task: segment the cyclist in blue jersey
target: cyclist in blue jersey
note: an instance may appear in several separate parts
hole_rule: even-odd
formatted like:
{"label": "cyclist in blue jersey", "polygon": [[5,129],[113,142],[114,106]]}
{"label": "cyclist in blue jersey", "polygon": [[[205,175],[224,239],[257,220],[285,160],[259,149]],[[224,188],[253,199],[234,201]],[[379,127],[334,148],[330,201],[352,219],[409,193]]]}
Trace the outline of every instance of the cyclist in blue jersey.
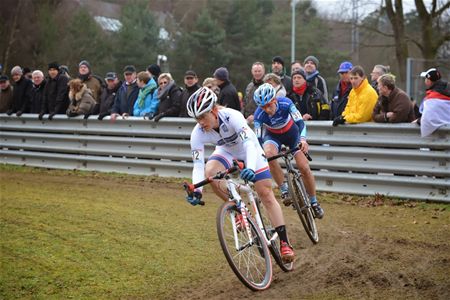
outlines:
{"label": "cyclist in blue jersey", "polygon": [[[217,96],[210,88],[202,87],[189,97],[187,104],[187,111],[189,116],[196,119],[197,123],[192,132],[190,140],[193,163],[193,172],[192,179],[193,183],[201,182],[206,176],[213,176],[219,172],[232,167],[233,159],[244,160],[245,168],[240,172],[240,177],[245,180],[254,182],[255,190],[268,212],[269,217],[280,238],[280,250],[283,261],[290,262],[294,260],[294,252],[288,240],[283,213],[273,193],[271,176],[267,160],[255,134],[248,125],[245,118],[239,111],[217,105]],[[216,180],[211,183],[214,192],[225,201],[229,200],[222,180]],[[194,191],[193,195],[187,197],[187,201],[193,205],[199,204],[202,197],[202,191],[200,187]],[[204,149],[206,144],[212,144],[217,146],[205,165],[205,156]]]}
{"label": "cyclist in blue jersey", "polygon": [[[254,127],[256,134],[263,146],[267,158],[279,154],[282,144],[291,148],[299,147],[303,153],[308,153],[308,144],[306,140],[306,127],[301,114],[293,103],[289,98],[279,97],[275,97],[275,89],[269,84],[263,84],[254,92],[254,100],[258,106],[254,116]],[[298,151],[294,155],[297,167],[300,171],[303,177],[306,189],[308,193],[315,217],[321,219],[325,213],[317,201],[314,177],[310,169],[308,162],[304,154]],[[284,180],[284,174],[277,160],[272,160],[269,163],[271,173],[282,193],[283,202],[288,206],[292,203],[289,195],[287,183]]]}

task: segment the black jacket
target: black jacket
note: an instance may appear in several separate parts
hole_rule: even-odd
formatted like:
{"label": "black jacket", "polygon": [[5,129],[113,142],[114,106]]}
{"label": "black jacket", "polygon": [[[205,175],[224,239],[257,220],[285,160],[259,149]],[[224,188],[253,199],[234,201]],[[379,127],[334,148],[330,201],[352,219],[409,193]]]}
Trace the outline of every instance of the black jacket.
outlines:
{"label": "black jacket", "polygon": [[223,84],[219,85],[220,91],[218,98],[218,104],[226,107],[235,109],[236,110],[241,111],[241,107],[237,91],[235,87],[231,82],[227,81],[226,80]]}
{"label": "black jacket", "polygon": [[305,91],[303,95],[300,95],[292,91],[291,93],[287,94],[287,97],[291,99],[298,109],[302,115],[306,114],[306,113],[311,115],[313,120],[329,120],[330,110],[328,102],[323,95],[321,91],[317,88],[313,86],[308,83]]}
{"label": "black jacket", "polygon": [[13,97],[12,106],[10,109],[14,113],[20,111],[23,113],[28,113],[31,100],[32,86],[32,82],[28,79],[22,76],[19,81],[14,84],[13,93]]}
{"label": "black jacket", "polygon": [[158,114],[164,113],[163,114],[167,117],[178,117],[180,112],[180,104],[182,91],[180,87],[179,87],[175,84],[173,84],[168,91],[168,92],[163,95],[159,100],[160,101],[158,109]]}
{"label": "black jacket", "polygon": [[69,104],[68,91],[69,90],[68,83],[68,78],[63,75],[59,74],[53,79],[49,78],[45,87],[44,91],[44,95],[41,108],[41,113],[47,113],[54,114],[52,113],[61,114],[65,114]]}
{"label": "black jacket", "polygon": [[100,100],[100,107],[99,114],[111,114],[112,107],[114,104],[114,100],[116,96],[118,90],[121,86],[123,82],[118,82],[118,84],[112,89],[104,88],[101,95]]}
{"label": "black jacket", "polygon": [[32,94],[30,105],[30,113],[39,114],[41,111],[42,104],[44,95],[44,93],[46,82],[44,79],[41,84],[39,86],[35,86],[33,83],[32,91],[31,96]]}
{"label": "black jacket", "polygon": [[190,87],[186,87],[182,92],[181,96],[181,100],[179,117],[189,117],[186,106],[189,98],[192,94],[200,88],[202,88],[201,87],[198,83]]}
{"label": "black jacket", "polygon": [[125,113],[131,116],[133,115],[133,110],[135,102],[137,99],[139,91],[139,86],[138,88],[136,81],[130,86],[131,90],[127,98],[127,85],[125,81],[120,87],[117,92],[112,109],[111,108],[111,113],[117,113],[121,115]]}
{"label": "black jacket", "polygon": [[334,92],[333,91],[333,96],[330,107],[331,120],[333,120],[337,117],[341,116],[347,104],[349,94],[352,88],[352,86],[349,82],[345,91],[344,91],[342,97],[341,94],[341,86],[340,81],[339,81]]}

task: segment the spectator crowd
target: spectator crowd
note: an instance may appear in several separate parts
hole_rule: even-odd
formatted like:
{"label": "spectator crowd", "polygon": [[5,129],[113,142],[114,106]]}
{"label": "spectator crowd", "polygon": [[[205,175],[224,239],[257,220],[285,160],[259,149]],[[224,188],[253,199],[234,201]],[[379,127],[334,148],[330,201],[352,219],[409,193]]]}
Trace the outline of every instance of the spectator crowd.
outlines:
{"label": "spectator crowd", "polygon": [[186,104],[190,96],[202,86],[207,86],[217,93],[219,104],[242,112],[249,124],[253,123],[253,115],[256,109],[253,97],[255,90],[264,83],[268,83],[275,88],[277,97],[289,97],[301,113],[304,120],[331,120],[333,126],[355,123],[370,122],[390,123],[415,122],[421,125],[422,136],[427,136],[443,125],[450,124],[450,91],[448,82],[443,80],[440,71],[436,68],[432,68],[419,74],[425,79],[426,95],[419,108],[415,107],[410,97],[396,86],[395,76],[390,73],[389,66],[375,65],[369,77],[361,66],[344,61],[336,68],[339,81],[337,85],[332,91],[328,91],[326,79],[321,76],[319,69],[319,58],[309,54],[303,61],[293,61],[288,71],[284,59],[280,56],[274,56],[268,71],[263,62],[254,62],[250,68],[251,78],[243,94],[237,91],[227,68],[221,66],[201,83],[195,71],[189,69],[184,73],[183,86],[178,85],[170,73],[163,73],[158,65],[152,64],[145,70],[138,72],[133,65],[126,65],[122,71],[123,77],[113,71],[107,72],[104,78],[93,73],[92,65],[86,59],[79,62],[76,76],[71,77],[67,66],[52,62],[48,64],[47,74],[40,70],[32,70],[18,66],[13,67],[9,76],[5,74],[0,75],[0,112],[19,117],[24,113],[38,114],[39,119],[47,118],[51,120],[57,114],[65,114],[69,117],[82,115],[85,119],[94,114],[101,121],[108,115],[113,122],[119,117],[124,118],[130,116],[141,117],[156,122],[165,117],[187,117]]}

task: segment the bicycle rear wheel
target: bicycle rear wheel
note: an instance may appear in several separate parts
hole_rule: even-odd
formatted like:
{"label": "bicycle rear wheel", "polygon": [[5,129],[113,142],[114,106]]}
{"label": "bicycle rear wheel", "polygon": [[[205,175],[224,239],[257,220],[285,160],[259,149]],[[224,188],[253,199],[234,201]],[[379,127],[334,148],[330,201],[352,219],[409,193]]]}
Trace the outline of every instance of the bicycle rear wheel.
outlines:
{"label": "bicycle rear wheel", "polygon": [[319,239],[317,227],[315,223],[314,216],[310,202],[307,194],[306,189],[299,175],[290,172],[287,174],[288,178],[288,183],[290,192],[293,199],[293,204],[296,210],[304,228],[307,234],[310,239],[314,244],[318,243]]}
{"label": "bicycle rear wheel", "polygon": [[[259,199],[257,198],[255,202],[259,211],[265,232],[266,237],[270,242],[269,249],[276,262],[279,266],[284,272],[288,272],[293,270],[294,264],[293,262],[285,263],[282,261],[280,249],[280,240],[276,232],[274,227],[269,219],[264,207],[261,204]],[[276,235],[276,238],[273,237]]]}
{"label": "bicycle rear wheel", "polygon": [[251,240],[245,228],[239,230],[236,226],[235,217],[241,214],[234,202],[225,202],[219,209],[217,213],[216,220],[217,230],[220,243],[225,256],[229,264],[233,271],[243,284],[252,290],[257,291],[267,289],[270,285],[272,281],[272,264],[268,248],[262,235],[263,234],[255,224],[252,218],[247,218],[251,231]]}

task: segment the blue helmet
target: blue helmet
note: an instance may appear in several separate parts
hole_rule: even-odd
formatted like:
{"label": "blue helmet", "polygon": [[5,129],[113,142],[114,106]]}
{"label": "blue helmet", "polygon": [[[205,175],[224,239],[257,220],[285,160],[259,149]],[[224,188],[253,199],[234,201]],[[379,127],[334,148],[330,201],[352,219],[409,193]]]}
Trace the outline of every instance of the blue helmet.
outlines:
{"label": "blue helmet", "polygon": [[265,83],[258,87],[254,93],[253,98],[255,102],[258,106],[264,106],[270,102],[275,96],[275,90],[272,86],[272,85],[268,83]]}

